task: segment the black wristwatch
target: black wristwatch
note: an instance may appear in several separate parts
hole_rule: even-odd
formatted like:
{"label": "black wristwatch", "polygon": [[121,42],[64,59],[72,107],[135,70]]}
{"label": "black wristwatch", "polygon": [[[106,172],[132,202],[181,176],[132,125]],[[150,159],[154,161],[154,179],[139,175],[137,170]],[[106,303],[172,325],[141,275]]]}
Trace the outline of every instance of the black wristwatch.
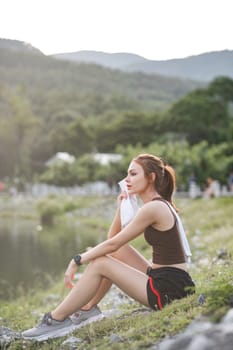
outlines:
{"label": "black wristwatch", "polygon": [[73,257],[73,258],[75,262],[77,265],[78,266],[82,265],[81,262],[81,258],[82,258],[80,254],[78,254]]}

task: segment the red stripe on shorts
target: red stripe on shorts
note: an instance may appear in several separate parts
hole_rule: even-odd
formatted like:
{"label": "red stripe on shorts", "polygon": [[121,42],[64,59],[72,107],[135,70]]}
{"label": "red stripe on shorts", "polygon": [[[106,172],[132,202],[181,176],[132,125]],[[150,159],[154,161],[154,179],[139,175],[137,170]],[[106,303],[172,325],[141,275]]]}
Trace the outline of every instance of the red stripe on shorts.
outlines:
{"label": "red stripe on shorts", "polygon": [[149,281],[150,287],[152,291],[156,296],[158,301],[158,306],[161,311],[163,307],[162,308],[161,297],[158,291],[158,290],[155,289],[153,285],[153,281],[152,277],[149,277]]}

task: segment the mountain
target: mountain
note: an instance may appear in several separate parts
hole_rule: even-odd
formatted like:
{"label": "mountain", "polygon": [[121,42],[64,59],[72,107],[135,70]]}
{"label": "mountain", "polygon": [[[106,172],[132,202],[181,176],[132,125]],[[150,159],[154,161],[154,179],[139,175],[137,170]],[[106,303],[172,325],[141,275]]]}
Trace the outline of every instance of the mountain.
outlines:
{"label": "mountain", "polygon": [[125,70],[130,71],[139,71],[150,74],[155,73],[164,75],[169,76],[174,76],[182,78],[187,78],[197,80],[208,81],[212,80],[218,76],[225,76],[233,78],[233,51],[225,50],[224,51],[220,51],[204,53],[199,55],[191,56],[186,58],[161,61],[151,61],[132,63],[125,67]]}
{"label": "mountain", "polygon": [[83,51],[74,52],[68,53],[60,53],[52,55],[54,58],[76,62],[89,63],[101,65],[109,68],[116,69],[125,69],[128,65],[142,63],[148,61],[141,56],[133,54],[127,53],[114,53],[114,54],[96,51]]}
{"label": "mountain", "polygon": [[178,77],[184,79],[189,79],[208,82],[219,76],[225,76],[233,78],[233,51],[227,50],[210,52],[197,55],[184,58],[167,60],[150,60],[140,56],[126,53],[118,53],[112,54],[93,51],[81,51],[70,53],[63,53],[52,55],[54,57],[58,59],[62,59],[75,62],[94,63],[107,67],[122,70],[128,72],[142,72],[148,74],[157,74],[172,77]]}
{"label": "mountain", "polygon": [[[150,60],[138,55],[129,53],[110,53],[95,51],[81,51],[66,53],[59,53],[47,56],[58,60],[70,61],[74,63],[96,64],[110,69],[119,70],[126,72],[140,72],[149,75],[154,74],[169,77],[194,80],[198,81],[209,82],[218,76],[226,76],[233,79],[233,51],[227,50],[203,53],[199,55],[195,55],[184,58],[165,60]],[[30,44],[22,41],[5,39],[0,39],[0,49],[5,49],[15,51],[27,52],[27,53],[43,55],[41,51]]]}
{"label": "mountain", "polygon": [[42,56],[42,52],[38,49],[34,47],[30,44],[26,42],[16,40],[12,40],[8,39],[0,38],[0,49],[4,49],[16,51],[28,52],[32,53],[41,54]]}

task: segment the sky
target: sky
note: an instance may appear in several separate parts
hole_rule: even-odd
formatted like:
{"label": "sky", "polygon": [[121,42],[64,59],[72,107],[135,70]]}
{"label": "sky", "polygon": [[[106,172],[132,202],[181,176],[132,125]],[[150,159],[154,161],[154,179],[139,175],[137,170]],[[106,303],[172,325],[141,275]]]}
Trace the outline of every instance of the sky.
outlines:
{"label": "sky", "polygon": [[109,53],[124,52],[137,54],[146,58],[154,60],[163,60],[175,58],[181,58],[206,52],[225,50],[233,50],[233,17],[231,7],[232,0],[0,0],[0,38],[20,40],[28,43],[42,51],[46,55],[84,50],[100,51]]}

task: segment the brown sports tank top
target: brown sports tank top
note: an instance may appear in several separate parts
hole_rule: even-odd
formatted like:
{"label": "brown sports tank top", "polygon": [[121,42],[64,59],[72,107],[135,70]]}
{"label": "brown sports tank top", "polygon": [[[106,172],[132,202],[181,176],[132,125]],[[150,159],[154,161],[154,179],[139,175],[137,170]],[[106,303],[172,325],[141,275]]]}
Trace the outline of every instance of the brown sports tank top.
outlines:
{"label": "brown sports tank top", "polygon": [[[156,229],[149,225],[145,230],[144,235],[146,241],[151,245],[153,250],[152,253],[152,259],[153,263],[161,265],[170,265],[177,264],[185,262],[185,256],[177,225],[177,221],[173,212],[172,214],[175,220],[173,227],[169,230],[161,231]],[[155,198],[152,200],[160,200],[164,202],[169,208],[171,210],[168,203],[164,199],[160,198]]]}

